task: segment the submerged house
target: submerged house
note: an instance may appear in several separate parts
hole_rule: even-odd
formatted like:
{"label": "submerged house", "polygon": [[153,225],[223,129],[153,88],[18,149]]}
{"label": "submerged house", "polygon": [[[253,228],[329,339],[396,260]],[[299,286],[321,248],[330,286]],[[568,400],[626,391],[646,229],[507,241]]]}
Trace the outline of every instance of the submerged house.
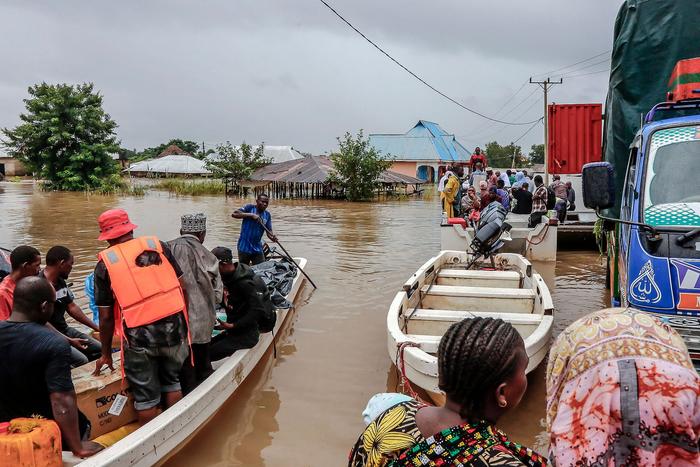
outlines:
{"label": "submerged house", "polygon": [[391,170],[395,172],[425,180],[431,183],[436,182],[440,169],[450,165],[466,163],[472,154],[455,138],[455,135],[447,132],[436,123],[420,120],[414,127],[404,134],[369,134],[370,144],[384,156],[394,160]]}
{"label": "submerged house", "polygon": [[[299,159],[270,164],[255,171],[244,185],[253,188],[254,192],[259,193],[265,191],[279,198],[323,198],[342,197],[343,193],[328,180],[329,176],[334,169],[333,161],[328,156],[307,156]],[[424,180],[419,179],[389,170],[385,170],[379,177],[380,186],[378,193],[406,194],[419,193]]]}
{"label": "submerged house", "polygon": [[187,152],[174,145],[170,145],[160,155],[155,158],[145,160],[131,164],[125,171],[136,177],[202,177],[211,175],[211,173],[206,167],[205,162],[192,156]]}

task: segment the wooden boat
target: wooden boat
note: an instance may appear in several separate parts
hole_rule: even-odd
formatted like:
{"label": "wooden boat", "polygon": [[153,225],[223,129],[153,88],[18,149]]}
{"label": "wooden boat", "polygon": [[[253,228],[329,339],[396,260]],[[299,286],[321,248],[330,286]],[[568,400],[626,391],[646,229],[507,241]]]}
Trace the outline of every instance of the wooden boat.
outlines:
{"label": "wooden boat", "polygon": [[442,251],[417,270],[395,297],[387,314],[388,354],[411,383],[425,390],[437,404],[445,399],[438,387],[438,370],[436,354],[440,340],[450,325],[469,317],[487,317],[500,318],[512,324],[523,338],[529,359],[527,373],[537,367],[545,357],[550,346],[553,318],[553,303],[546,284],[540,275],[534,272],[529,261],[519,254],[503,253],[494,256],[495,270],[490,263],[478,263],[470,269],[465,269],[470,257],[466,253],[457,251]]}
{"label": "wooden boat", "polygon": [[[108,466],[151,466],[170,457],[182,447],[199,429],[203,427],[224,403],[233,396],[236,390],[264,357],[273,344],[273,334],[277,335],[293,313],[293,309],[277,309],[278,318],[273,333],[261,334],[259,342],[254,348],[237,351],[230,357],[215,363],[216,371],[194,390],[173,406],[159,415],[153,420],[92,457],[83,460],[75,457],[69,452],[63,452],[64,465],[85,467]],[[286,298],[293,303],[305,278],[298,269],[291,289]],[[306,266],[307,260],[303,258],[294,258],[302,269]]]}

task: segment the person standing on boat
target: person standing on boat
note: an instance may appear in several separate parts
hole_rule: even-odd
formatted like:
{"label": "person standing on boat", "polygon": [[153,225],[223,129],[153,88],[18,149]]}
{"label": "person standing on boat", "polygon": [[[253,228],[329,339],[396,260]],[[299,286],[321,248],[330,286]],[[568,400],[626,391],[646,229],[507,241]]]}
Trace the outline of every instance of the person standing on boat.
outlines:
{"label": "person standing on boat", "polygon": [[70,250],[63,246],[54,246],[46,253],[46,268],[39,274],[49,280],[56,292],[56,301],[54,305],[54,311],[49,322],[57,331],[69,338],[79,340],[81,346],[71,348],[72,366],[77,367],[99,358],[101,354],[101,346],[99,341],[67,324],[65,317],[66,312],[77,322],[95,331],[99,331],[99,327],[85,315],[80,306],[75,303],[74,296],[67,283],[74,264],[74,258]]}
{"label": "person standing on boat", "polygon": [[100,233],[99,240],[108,242],[109,248],[101,252],[95,270],[95,296],[100,315],[99,323],[102,355],[97,362],[95,374],[99,374],[104,364],[113,370],[111,347],[115,328],[122,341],[123,369],[133,394],[140,424],[145,424],[157,415],[162,395],[164,395],[164,408],[170,407],[182,398],[179,376],[184,361],[188,355],[188,333],[185,313],[184,283],[181,279],[182,271],[167,244],[152,236],[134,238],[133,232],[137,226],[132,223],[124,210],[113,209],[103,212],[98,219]]}
{"label": "person standing on boat", "polygon": [[15,248],[10,255],[10,262],[12,270],[0,283],[0,320],[8,319],[12,311],[14,291],[18,281],[24,278],[38,275],[41,264],[41,253],[35,248],[27,245],[23,245]]}
{"label": "person standing on boat", "polygon": [[0,422],[8,422],[13,419],[38,415],[55,421],[60,429],[63,449],[72,451],[78,457],[88,457],[101,450],[102,446],[90,441],[83,441],[89,434],[90,422],[77,408],[75,391],[71,377],[71,348],[67,340],[45,326],[53,313],[56,300],[56,293],[51,285],[45,278],[34,276],[25,278],[17,283],[14,293],[13,309],[8,320],[0,321],[0,354],[3,360],[0,369]]}
{"label": "person standing on boat", "polygon": [[206,218],[203,213],[182,215],[181,221],[180,237],[168,242],[173,255],[183,271],[183,278],[187,292],[187,310],[190,328],[192,355],[194,362],[193,367],[190,359],[185,360],[180,376],[181,384],[184,396],[190,392],[213,372],[209,351],[212,332],[216,324],[216,306],[222,301],[223,287],[220,275],[218,259],[202,245],[206,235]]}
{"label": "person standing on boat", "polygon": [[267,236],[272,241],[276,243],[277,239],[272,230],[271,214],[267,210],[269,203],[269,195],[262,193],[257,196],[255,205],[248,204],[232,213],[232,217],[238,219],[242,219],[241,230],[237,246],[239,262],[249,265],[251,264],[255,265],[265,261],[265,256],[263,252],[262,235],[267,231]]}
{"label": "person standing on boat", "polygon": [[561,180],[560,175],[556,174],[553,177],[553,181],[550,185],[550,188],[553,190],[556,197],[555,212],[556,210],[559,222],[563,224],[566,218],[567,208],[568,191],[566,186]]}
{"label": "person standing on boat", "polygon": [[444,184],[444,188],[441,193],[441,197],[443,206],[443,212],[445,212],[448,218],[454,217],[454,203],[460,187],[460,181],[454,172],[458,169],[451,168],[446,173],[446,177]]}
{"label": "person standing on boat", "polygon": [[485,154],[482,153],[480,147],[476,147],[470,158],[469,166],[473,172],[476,168],[477,164],[480,164],[482,168],[487,166],[487,160]]}
{"label": "person standing on boat", "polygon": [[536,175],[534,178],[534,182],[536,187],[533,194],[532,203],[532,212],[529,221],[529,229],[534,227],[542,222],[542,217],[546,215],[547,211],[547,202],[548,194],[546,186],[545,186],[541,175]]}
{"label": "person standing on boat", "polygon": [[210,351],[212,362],[232,355],[236,350],[252,348],[258,343],[260,334],[259,322],[264,315],[266,306],[273,306],[263,300],[267,287],[261,278],[257,277],[251,267],[241,262],[235,263],[230,249],[223,247],[215,247],[212,252],[219,262],[219,268],[225,291],[224,307],[226,311],[227,318],[225,322],[219,321],[220,327],[225,331],[213,338]]}
{"label": "person standing on boat", "polygon": [[398,402],[372,419],[353,447],[349,459],[349,467],[438,465],[447,466],[455,465],[481,467],[494,466],[524,466],[537,467],[547,465],[547,460],[539,454],[512,441],[496,426],[501,417],[518,406],[527,389],[526,369],[528,365],[528,358],[523,340],[512,325],[499,319],[477,317],[469,318],[451,325],[442,338],[437,350],[439,389],[445,393],[446,400],[443,406],[432,407],[414,399]]}

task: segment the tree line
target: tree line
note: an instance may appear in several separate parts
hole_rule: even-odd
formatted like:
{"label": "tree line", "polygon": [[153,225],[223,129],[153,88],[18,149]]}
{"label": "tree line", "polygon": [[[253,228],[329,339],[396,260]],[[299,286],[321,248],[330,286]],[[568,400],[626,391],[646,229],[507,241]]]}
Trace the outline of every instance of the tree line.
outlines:
{"label": "tree line", "polygon": [[[77,85],[39,83],[28,88],[29,97],[24,99],[25,111],[20,116],[20,124],[13,128],[2,128],[0,142],[9,155],[18,159],[49,189],[76,191],[108,191],[124,185],[117,160],[133,162],[156,157],[172,144],[196,157],[206,160],[206,166],[216,178],[229,180],[236,184],[248,179],[254,171],[272,162],[265,156],[263,143],[256,147],[245,144],[234,146],[229,142],[207,149],[192,140],[173,139],[163,144],[138,151],[122,148],[116,134],[117,124],[103,108],[103,98],[91,82]],[[338,149],[329,156],[334,165],[327,181],[341,190],[349,200],[371,199],[381,184],[379,180],[383,172],[391,167],[393,160],[391,154],[379,154],[360,130],[355,136],[348,133],[338,140]],[[491,165],[500,167],[523,166],[527,161],[522,154],[521,147],[513,144],[502,146],[495,141],[487,144],[485,149]],[[529,160],[536,162],[542,159],[543,145],[533,145]],[[215,152],[217,157],[208,157]]]}

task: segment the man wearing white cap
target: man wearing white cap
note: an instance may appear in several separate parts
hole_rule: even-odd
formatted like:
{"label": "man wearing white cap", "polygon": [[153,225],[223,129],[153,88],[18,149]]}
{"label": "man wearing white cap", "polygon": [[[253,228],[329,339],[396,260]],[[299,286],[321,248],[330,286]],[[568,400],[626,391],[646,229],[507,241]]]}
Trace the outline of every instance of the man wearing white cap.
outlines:
{"label": "man wearing white cap", "polygon": [[216,323],[216,305],[222,301],[223,286],[219,271],[218,259],[208,250],[202,244],[206,235],[206,218],[203,213],[182,215],[181,221],[180,237],[168,242],[174,257],[181,266],[186,287],[186,298],[194,364],[193,368],[190,358],[185,360],[180,377],[183,394],[189,393],[213,372],[209,350],[213,330]]}

